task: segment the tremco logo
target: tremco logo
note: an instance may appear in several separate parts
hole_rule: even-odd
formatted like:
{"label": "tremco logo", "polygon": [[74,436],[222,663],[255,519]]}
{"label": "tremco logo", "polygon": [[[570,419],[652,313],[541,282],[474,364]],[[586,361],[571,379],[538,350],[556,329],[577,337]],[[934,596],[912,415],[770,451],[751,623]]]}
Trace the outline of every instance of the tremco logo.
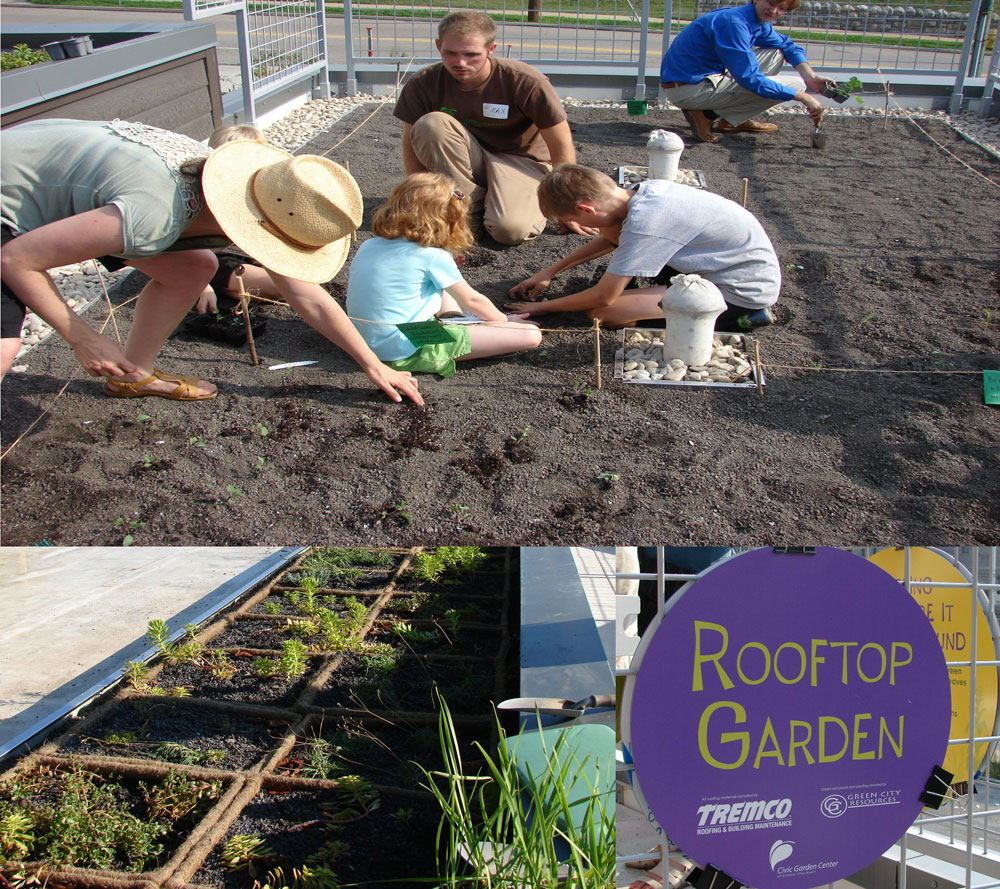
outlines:
{"label": "tremco logo", "polygon": [[791,827],[792,800],[788,798],[767,800],[746,800],[734,803],[704,804],[697,809],[699,819],[696,831],[699,835],[704,834],[731,833],[763,829],[771,829]]}

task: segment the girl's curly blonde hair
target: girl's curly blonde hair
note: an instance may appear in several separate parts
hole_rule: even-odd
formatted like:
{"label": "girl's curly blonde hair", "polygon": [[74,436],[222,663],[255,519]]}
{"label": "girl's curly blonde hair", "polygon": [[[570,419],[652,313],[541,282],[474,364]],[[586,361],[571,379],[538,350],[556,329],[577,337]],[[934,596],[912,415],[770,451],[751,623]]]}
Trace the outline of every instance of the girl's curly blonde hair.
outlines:
{"label": "girl's curly blonde hair", "polygon": [[425,247],[438,247],[457,255],[474,243],[468,223],[468,200],[456,190],[453,181],[442,173],[422,172],[409,176],[395,187],[387,201],[375,210],[372,219],[372,230],[375,235],[387,239],[404,238]]}

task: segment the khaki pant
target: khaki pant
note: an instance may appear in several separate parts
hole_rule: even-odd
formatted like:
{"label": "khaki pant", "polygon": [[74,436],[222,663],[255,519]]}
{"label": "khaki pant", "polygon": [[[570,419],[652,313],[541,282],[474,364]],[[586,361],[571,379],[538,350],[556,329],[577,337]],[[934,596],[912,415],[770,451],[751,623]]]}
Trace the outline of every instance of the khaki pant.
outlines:
{"label": "khaki pant", "polygon": [[515,245],[535,237],[544,229],[546,221],[537,204],[537,186],[542,177],[552,169],[551,165],[527,157],[486,151],[466,128],[452,116],[443,112],[431,112],[421,117],[411,128],[411,145],[416,156],[426,169],[448,175],[454,180],[458,189],[468,195],[473,209],[484,208],[484,227],[497,242],[507,245]]}
{"label": "khaki pant", "polygon": [[[696,83],[661,90],[662,94],[677,107],[690,110],[711,110],[735,127],[783,101],[761,96],[742,87],[728,73],[709,76]],[[805,89],[805,82],[796,74],[778,74],[784,64],[784,59],[779,49],[756,49],[760,71],[769,78],[798,91]]]}

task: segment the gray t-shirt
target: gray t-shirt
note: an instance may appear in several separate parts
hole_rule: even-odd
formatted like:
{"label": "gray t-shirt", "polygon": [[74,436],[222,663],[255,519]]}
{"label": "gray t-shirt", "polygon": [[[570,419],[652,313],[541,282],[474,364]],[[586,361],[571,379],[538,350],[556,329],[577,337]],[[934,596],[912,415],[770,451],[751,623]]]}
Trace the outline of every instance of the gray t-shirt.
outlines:
{"label": "gray t-shirt", "polygon": [[125,121],[101,122],[66,120],[38,120],[3,130],[0,158],[0,220],[20,234],[53,222],[104,206],[117,206],[123,221],[124,244],[123,257],[136,258],[160,254],[172,246],[202,208],[199,179],[180,173],[183,162],[209,154],[206,146],[185,136]]}
{"label": "gray t-shirt", "polygon": [[630,200],[619,243],[608,266],[608,273],[621,276],[654,277],[667,265],[682,273],[696,273],[716,284],[729,304],[748,309],[756,309],[773,305],[778,298],[781,284],[780,264],[770,240],[755,217],[736,203],[707,191],[663,180],[650,180],[640,184]]}

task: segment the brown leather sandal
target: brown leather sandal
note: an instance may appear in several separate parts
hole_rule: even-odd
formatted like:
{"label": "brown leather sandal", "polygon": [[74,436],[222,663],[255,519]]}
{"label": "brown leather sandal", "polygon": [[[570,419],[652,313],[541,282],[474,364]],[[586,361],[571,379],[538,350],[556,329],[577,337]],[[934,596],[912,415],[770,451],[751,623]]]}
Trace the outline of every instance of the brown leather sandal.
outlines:
{"label": "brown leather sandal", "polygon": [[[200,394],[197,387],[198,377],[171,375],[154,368],[151,375],[143,379],[135,381],[122,381],[107,379],[102,390],[107,396],[129,398],[151,396],[162,397],[173,400],[191,401],[208,400],[216,397],[217,391],[207,394]],[[178,384],[173,391],[160,391],[147,388],[150,383],[155,380]]]}

